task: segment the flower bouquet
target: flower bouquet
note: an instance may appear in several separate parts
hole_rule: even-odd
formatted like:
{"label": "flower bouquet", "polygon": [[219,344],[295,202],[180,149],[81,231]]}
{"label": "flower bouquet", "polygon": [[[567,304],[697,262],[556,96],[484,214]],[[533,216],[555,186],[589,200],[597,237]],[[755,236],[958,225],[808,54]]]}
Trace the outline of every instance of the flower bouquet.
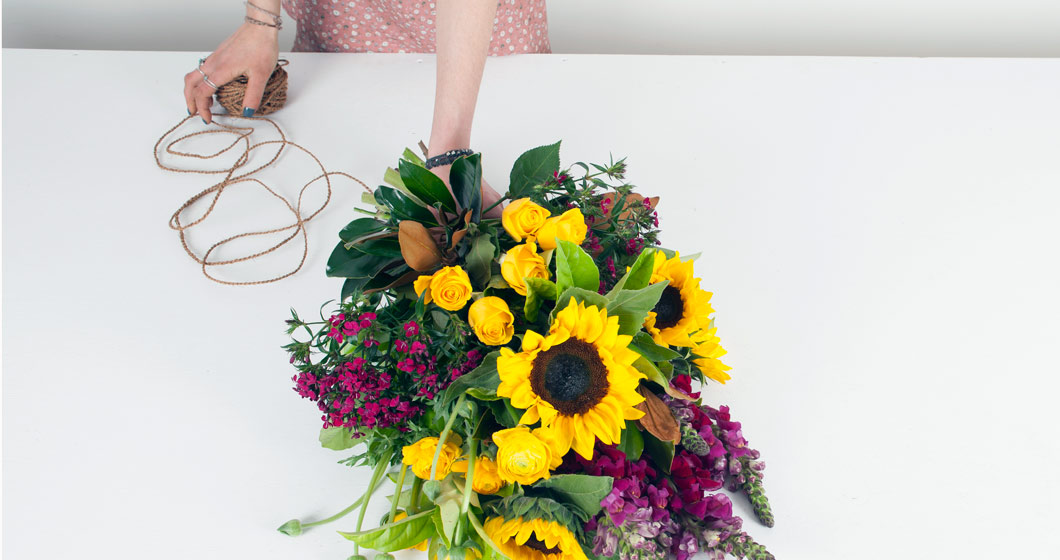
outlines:
{"label": "flower bouquet", "polygon": [[[310,523],[292,520],[279,529],[290,536],[357,511],[356,525],[340,535],[354,542],[354,559],[364,559],[359,548],[378,550],[377,559],[407,548],[427,549],[430,558],[540,560],[687,558],[702,551],[712,558],[773,558],[746,533],[722,487],[747,495],[760,522],[772,527],[773,519],[762,486],[763,464],[725,408],[705,405],[692,385],[729,380],[709,301],[693,271],[693,260],[658,246],[657,198],[644,198],[624,182],[625,161],[560,168],[559,143],[530,150],[515,161],[507,194],[493,207],[482,208],[480,154],[460,158],[451,167],[449,188],[409,149],[365,202],[373,208],[344,228],[326,267],[329,276],[346,278],[335,311],[309,323],[292,310],[289,351],[297,394],[316,402],[324,425],[319,438],[326,449],[359,451],[341,463],[374,468],[365,495],[332,518]],[[389,510],[378,523],[364,524],[368,502],[390,480]]]}

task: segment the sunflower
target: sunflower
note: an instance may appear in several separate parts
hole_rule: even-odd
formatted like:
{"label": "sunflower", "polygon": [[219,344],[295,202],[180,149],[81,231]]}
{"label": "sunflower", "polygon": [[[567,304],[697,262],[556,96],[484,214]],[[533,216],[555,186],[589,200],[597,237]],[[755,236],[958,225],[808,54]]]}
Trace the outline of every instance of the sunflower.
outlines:
{"label": "sunflower", "polygon": [[500,381],[496,394],[510,399],[513,406],[525,410],[519,422],[528,425],[540,421],[561,456],[572,448],[584,458],[591,459],[596,438],[607,445],[618,444],[626,421],[639,419],[645,414],[634,407],[645,399],[637,393],[638,381],[646,377],[630,365],[640,356],[628,348],[632,337],[618,334],[619,326],[618,316],[608,316],[606,310],[576,302],[572,297],[570,303],[558,313],[546,337],[528,329],[523,339],[521,353],[503,347],[497,364]]}
{"label": "sunflower", "polygon": [[656,251],[650,284],[669,281],[659,300],[645,320],[645,328],[657,343],[664,346],[694,347],[696,344],[691,335],[710,326],[710,316],[714,311],[710,304],[711,293],[700,289],[700,279],[694,277],[692,260],[681,262],[679,253],[668,260],[662,251]]}
{"label": "sunflower", "polygon": [[717,328],[703,329],[692,337],[696,345],[692,348],[693,362],[706,377],[723,384],[732,377],[726,373],[731,367],[721,362],[719,358],[727,353],[720,345],[720,340],[715,334]]}
{"label": "sunflower", "polygon": [[485,522],[483,529],[503,554],[512,560],[587,560],[586,556],[573,533],[566,527],[554,521],[547,521],[543,519],[525,519],[521,517],[513,519],[505,519],[501,517],[492,517]]}

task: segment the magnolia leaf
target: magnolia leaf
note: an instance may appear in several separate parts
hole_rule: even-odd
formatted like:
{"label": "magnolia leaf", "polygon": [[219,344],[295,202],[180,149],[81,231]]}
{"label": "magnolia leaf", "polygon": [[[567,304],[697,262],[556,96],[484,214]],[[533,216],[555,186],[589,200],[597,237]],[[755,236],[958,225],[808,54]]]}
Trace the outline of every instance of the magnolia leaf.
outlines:
{"label": "magnolia leaf", "polygon": [[427,224],[433,225],[437,222],[433,213],[419,202],[412,199],[397,189],[385,186],[379,186],[375,192],[375,199],[386,207],[395,221],[413,220]]}
{"label": "magnolia leaf", "polygon": [[590,516],[594,516],[600,512],[602,508],[600,502],[611,492],[613,484],[613,478],[608,476],[596,476],[576,474],[567,474],[563,475],[555,475],[535,483],[534,488],[549,488],[558,501],[572,504],[582,510]]}
{"label": "magnolia leaf", "polygon": [[460,157],[454,161],[450,169],[449,181],[461,211],[471,210],[471,220],[477,223],[480,218],[482,207],[482,187],[481,154],[471,154],[473,155]]}
{"label": "magnolia leaf", "polygon": [[404,220],[399,223],[399,241],[401,254],[407,264],[414,270],[422,272],[431,270],[441,263],[442,255],[428,229],[422,224],[416,221]]}
{"label": "magnolia leaf", "polygon": [[385,224],[373,218],[359,218],[350,222],[339,232],[339,236],[342,241],[349,243],[354,242],[365,236],[376,233],[384,228]]}
{"label": "magnolia leaf", "polygon": [[664,290],[668,284],[668,281],[662,281],[638,290],[621,290],[607,306],[608,314],[618,316],[620,327],[619,334],[634,335],[641,330],[648,313],[658,302]]}
{"label": "magnolia leaf", "polygon": [[557,290],[561,293],[572,286],[596,292],[600,287],[599,270],[591,256],[580,247],[568,241],[558,239],[556,253],[556,280]]}
{"label": "magnolia leaf", "polygon": [[650,390],[641,384],[638,388],[638,393],[646,399],[634,407],[646,414],[636,422],[646,431],[662,441],[668,441],[675,444],[679,443],[681,438],[680,425],[670,408]]}
{"label": "magnolia leaf", "polygon": [[[339,242],[328,259],[326,273],[327,277],[357,278],[369,280],[385,268],[396,262],[394,257],[387,255],[371,254],[355,248],[346,248],[344,242]],[[396,259],[401,259],[399,251]]]}
{"label": "magnolia leaf", "polygon": [[675,454],[675,445],[670,442],[660,440],[649,433],[643,434],[645,452],[648,453],[655,465],[659,467],[665,474],[670,474],[672,464]]}
{"label": "magnolia leaf", "polygon": [[516,199],[529,195],[530,191],[535,185],[542,184],[549,179],[559,170],[560,162],[559,154],[560,148],[560,142],[550,145],[537,147],[527,151],[518,157],[513,166],[510,176],[510,183],[508,191],[511,199]]}
{"label": "magnolia leaf", "polygon": [[436,532],[430,518],[438,508],[431,509],[370,530],[358,532],[338,532],[344,537],[364,547],[382,552],[391,552],[408,548],[415,546],[424,541],[435,536]]}
{"label": "magnolia leaf", "polygon": [[439,203],[449,213],[456,214],[456,206],[455,201],[445,184],[437,175],[422,167],[403,160],[399,162],[399,170],[402,182],[414,196],[426,204],[433,206],[435,203]]}

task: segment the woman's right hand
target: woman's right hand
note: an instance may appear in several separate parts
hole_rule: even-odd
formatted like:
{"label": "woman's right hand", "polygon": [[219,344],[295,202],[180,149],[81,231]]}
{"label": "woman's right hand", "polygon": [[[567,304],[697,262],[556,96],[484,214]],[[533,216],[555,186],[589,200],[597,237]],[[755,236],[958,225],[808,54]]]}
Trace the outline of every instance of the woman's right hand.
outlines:
{"label": "woman's right hand", "polygon": [[[265,87],[277,63],[278,55],[278,29],[245,22],[211,54],[200,67],[213,84],[221,86],[242,75],[247,75],[248,81],[244,102],[244,116],[251,116],[259,108]],[[198,70],[193,70],[184,77],[184,93],[189,114],[198,113],[206,123],[212,122],[211,110],[215,89],[206,84]]]}

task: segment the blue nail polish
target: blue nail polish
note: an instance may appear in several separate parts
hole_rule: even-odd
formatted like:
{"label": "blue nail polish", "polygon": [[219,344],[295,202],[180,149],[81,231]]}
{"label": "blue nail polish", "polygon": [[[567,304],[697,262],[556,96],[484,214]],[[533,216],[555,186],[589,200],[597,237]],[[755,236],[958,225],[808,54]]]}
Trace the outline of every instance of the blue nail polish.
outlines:
{"label": "blue nail polish", "polygon": [[203,119],[202,117],[202,122],[205,124],[209,124],[204,117]]}
{"label": "blue nail polish", "polygon": [[245,107],[243,111],[243,117],[251,117],[255,114],[255,109],[247,107]]}
{"label": "blue nail polish", "polygon": [[187,109],[187,112],[189,116],[192,115],[192,111],[189,109]]}

